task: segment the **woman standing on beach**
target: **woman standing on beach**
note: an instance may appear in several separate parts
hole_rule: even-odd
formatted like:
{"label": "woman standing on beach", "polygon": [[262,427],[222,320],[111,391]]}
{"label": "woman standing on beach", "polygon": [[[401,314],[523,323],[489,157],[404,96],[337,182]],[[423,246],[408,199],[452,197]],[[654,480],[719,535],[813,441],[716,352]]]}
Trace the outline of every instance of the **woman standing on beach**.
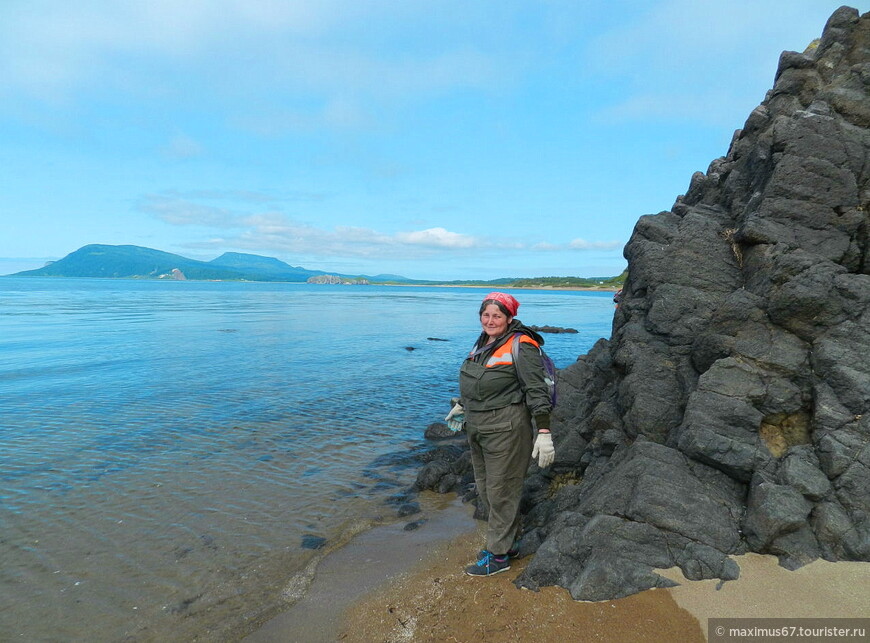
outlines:
{"label": "woman standing on beach", "polygon": [[520,304],[512,295],[493,291],[484,298],[479,310],[482,332],[460,370],[460,401],[446,418],[455,422],[463,412],[479,500],[488,507],[488,523],[486,535],[486,549],[480,552],[476,563],[466,568],[466,573],[475,576],[487,576],[511,569],[509,559],[517,554],[514,544],[519,534],[519,507],[525,474],[532,457],[537,457],[539,466],[548,467],[554,459],[554,449],[549,429],[552,406],[540,347],[544,342],[539,334],[523,325],[515,316]]}

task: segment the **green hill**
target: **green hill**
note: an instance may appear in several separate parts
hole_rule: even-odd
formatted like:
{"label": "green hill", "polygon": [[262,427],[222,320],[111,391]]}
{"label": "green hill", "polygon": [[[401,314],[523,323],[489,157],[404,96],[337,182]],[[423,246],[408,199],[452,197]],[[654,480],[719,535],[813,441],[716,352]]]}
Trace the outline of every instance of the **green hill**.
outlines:
{"label": "green hill", "polygon": [[578,287],[603,288],[620,288],[625,280],[625,273],[617,277],[601,278],[560,277],[522,278],[504,278],[489,280],[467,280],[439,281],[410,279],[399,275],[383,274],[373,276],[330,273],[293,266],[275,258],[243,253],[228,252],[210,261],[198,261],[175,254],[133,245],[108,245],[93,244],[82,247],[59,260],[37,269],[20,272],[10,276],[39,276],[155,279],[169,277],[176,268],[188,279],[201,280],[272,281],[305,283],[310,277],[331,274],[349,280],[363,279],[371,283],[406,285],[438,285],[539,288]]}
{"label": "green hill", "polygon": [[305,281],[312,276],[327,274],[322,271],[314,271],[292,266],[275,258],[243,253],[228,252],[207,263],[208,265],[218,268],[231,270],[245,276],[246,279],[261,281],[266,280],[297,281]]}
{"label": "green hill", "polygon": [[511,284],[516,287],[536,288],[563,288],[568,287],[593,288],[597,287],[602,288],[621,288],[624,284],[625,279],[627,275],[627,270],[620,275],[613,277],[593,277],[589,278],[571,277],[547,277],[516,279]]}
{"label": "green hill", "polygon": [[108,278],[159,278],[178,268],[187,279],[208,280],[235,280],[304,282],[311,276],[324,273],[293,267],[276,259],[236,253],[228,253],[210,262],[198,261],[174,254],[143,247],[128,245],[117,246],[93,244],[82,247],[62,259],[38,269],[16,273],[16,276],[101,277]]}

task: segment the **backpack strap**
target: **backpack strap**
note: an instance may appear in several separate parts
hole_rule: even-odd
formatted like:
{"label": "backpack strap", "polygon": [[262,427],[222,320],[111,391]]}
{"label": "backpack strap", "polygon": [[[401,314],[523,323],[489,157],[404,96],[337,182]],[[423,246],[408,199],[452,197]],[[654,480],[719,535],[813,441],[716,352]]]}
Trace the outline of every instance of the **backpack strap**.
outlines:
{"label": "backpack strap", "polygon": [[472,359],[476,357],[484,352],[491,347],[488,343],[476,349],[473,349],[465,359]]}
{"label": "backpack strap", "polygon": [[[514,332],[512,339],[513,343],[511,347],[511,351],[514,359],[514,364],[518,362],[519,348],[521,342],[521,338],[525,334],[520,332]],[[540,354],[541,350],[540,346],[535,341],[530,339],[530,341],[526,343],[531,343],[538,348]]]}
{"label": "backpack strap", "polygon": [[[476,357],[486,351],[491,349],[496,350],[507,342],[502,342],[502,344],[495,346],[491,344],[485,344],[477,349],[473,349],[465,359],[472,359]],[[516,333],[507,341],[512,341],[517,336],[523,333]],[[513,351],[513,345],[512,348]]]}
{"label": "backpack strap", "polygon": [[[556,369],[553,362],[544,352],[542,348],[533,340],[526,343],[531,343],[538,349],[544,371],[544,380],[550,389],[550,396],[551,404],[555,407],[556,399],[555,376]],[[523,388],[525,388],[518,366],[519,356],[519,346],[521,342],[520,337],[524,334],[517,331],[512,338],[513,344],[511,348],[515,370],[516,370],[517,378]]]}
{"label": "backpack strap", "polygon": [[[518,367],[521,338],[524,334],[520,332],[515,332],[511,340],[513,342],[511,348],[514,366],[516,372],[517,378],[521,385],[522,389],[526,388],[521,376],[520,371]],[[541,349],[540,346],[538,346],[536,342],[529,342],[536,346],[540,353]]]}
{"label": "backpack strap", "polygon": [[[516,368],[516,366],[518,361],[520,340],[519,339],[523,334],[519,332],[515,332],[511,339],[512,343],[511,350],[513,357],[513,361]],[[519,372],[517,369],[517,373],[519,376]]]}

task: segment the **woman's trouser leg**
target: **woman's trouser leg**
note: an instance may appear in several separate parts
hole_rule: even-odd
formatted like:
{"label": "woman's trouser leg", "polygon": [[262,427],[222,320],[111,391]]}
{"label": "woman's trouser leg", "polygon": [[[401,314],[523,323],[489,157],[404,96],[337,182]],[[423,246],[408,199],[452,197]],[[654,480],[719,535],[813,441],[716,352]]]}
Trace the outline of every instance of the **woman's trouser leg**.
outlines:
{"label": "woman's trouser leg", "polygon": [[491,411],[467,413],[469,441],[478,493],[487,505],[489,510],[487,534],[487,549],[496,554],[506,554],[516,537],[520,519],[519,511],[523,482],[530,462],[532,446],[532,430],[530,414],[526,406],[522,403]]}

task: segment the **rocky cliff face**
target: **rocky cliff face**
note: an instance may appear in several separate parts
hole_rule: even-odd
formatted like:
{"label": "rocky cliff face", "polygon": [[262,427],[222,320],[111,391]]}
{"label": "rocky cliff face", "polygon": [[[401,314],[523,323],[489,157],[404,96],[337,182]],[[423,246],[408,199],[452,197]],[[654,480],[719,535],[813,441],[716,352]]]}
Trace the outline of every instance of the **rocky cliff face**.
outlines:
{"label": "rocky cliff face", "polygon": [[610,341],[603,340],[560,375],[560,404],[555,415],[556,465],[529,478],[525,492],[526,530],[523,546],[538,553],[516,583],[530,587],[558,584],[568,588],[574,598],[599,601],[670,583],[652,570],[679,565],[687,577],[733,579],[740,572],[728,555],[750,551],[775,554],[786,567],[797,567],[814,559],[870,561],[870,205],[870,16],[844,6],[831,16],[816,47],[804,53],[784,52],[773,88],[734,137],[727,155],[692,177],[687,194],[678,198],[671,211],[641,217],[625,250],[630,269]]}

